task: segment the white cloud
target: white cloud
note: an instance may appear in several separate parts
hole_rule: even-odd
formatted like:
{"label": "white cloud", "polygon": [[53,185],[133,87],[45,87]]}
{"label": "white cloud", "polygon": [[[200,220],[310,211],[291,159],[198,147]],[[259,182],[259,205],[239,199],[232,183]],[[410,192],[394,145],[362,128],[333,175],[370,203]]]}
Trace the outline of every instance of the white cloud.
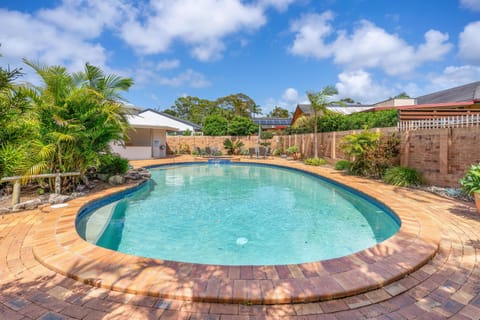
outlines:
{"label": "white cloud", "polygon": [[338,76],[340,82],[336,82],[336,87],[339,93],[339,96],[344,98],[348,97],[365,104],[379,102],[397,93],[393,89],[374,82],[370,73],[363,70],[355,70],[357,71],[342,72]]}
{"label": "white cloud", "polygon": [[387,74],[394,75],[407,74],[411,72],[418,66],[427,61],[435,61],[440,59],[451,50],[452,44],[448,43],[448,35],[435,30],[428,30],[424,36],[426,41],[415,48],[397,35],[391,34],[367,20],[361,20],[351,34],[344,30],[337,31],[336,38],[326,42],[333,32],[332,22],[333,14],[328,11],[321,15],[311,14],[303,17],[292,24],[290,30],[295,33],[295,38],[290,50],[293,54],[318,58],[333,58],[334,62],[344,66],[350,70],[354,70],[366,68],[382,68]]}
{"label": "white cloud", "polygon": [[187,70],[173,77],[160,77],[157,82],[162,85],[165,85],[174,87],[187,86],[195,88],[202,88],[210,86],[210,82],[205,78],[203,74],[194,71],[188,68]]}
{"label": "white cloud", "polygon": [[282,99],[286,101],[287,103],[292,104],[297,104],[299,99],[298,92],[296,89],[292,88],[287,88],[282,95]]}
{"label": "white cloud", "polygon": [[318,58],[326,58],[332,55],[332,49],[324,43],[325,38],[333,32],[333,29],[329,22],[334,18],[332,12],[328,11],[320,15],[318,14],[311,14],[303,16],[302,18],[292,23],[290,27],[290,31],[295,33],[295,39],[293,44],[290,48],[290,50],[293,54]]}
{"label": "white cloud", "polygon": [[131,18],[122,26],[121,34],[124,40],[142,54],[153,54],[165,52],[174,41],[179,41],[192,48],[192,56],[204,61],[219,58],[225,47],[223,41],[225,36],[239,32],[255,30],[267,23],[263,8],[253,4],[245,4],[239,0],[203,0],[200,5],[197,0],[156,0],[151,2],[144,12],[149,12],[142,21],[139,17]]}
{"label": "white cloud", "polygon": [[460,3],[462,7],[469,9],[473,11],[480,11],[480,0],[460,0]]}
{"label": "white cloud", "polygon": [[105,27],[113,27],[120,22],[123,17],[134,9],[118,0],[104,0],[100,1],[90,0],[64,0],[59,6],[52,9],[47,9],[39,10],[37,14],[37,18],[47,23],[55,25],[57,28],[82,38],[94,38],[100,36]]}
{"label": "white cloud", "polygon": [[480,65],[480,43],[479,39],[480,31],[480,21],[469,23],[465,28],[463,32],[459,36],[459,54],[461,58],[465,60],[468,64]]}
{"label": "white cloud", "polygon": [[275,8],[276,10],[281,11],[281,12],[286,10],[290,4],[294,2],[296,0],[260,0],[259,2],[260,6],[268,7],[271,6]]}
{"label": "white cloud", "polygon": [[277,106],[288,110],[291,112],[295,110],[297,104],[302,103],[308,103],[308,99],[305,95],[300,97],[297,89],[293,88],[288,88],[282,93],[280,98],[275,98],[271,97],[266,100],[263,106],[262,111],[265,115],[272,111],[275,106]]}
{"label": "white cloud", "polygon": [[430,82],[427,93],[445,89],[480,80],[480,66],[463,65],[465,66],[449,66],[445,68],[441,74],[429,74],[428,78]]}
{"label": "white cloud", "polygon": [[180,65],[180,61],[177,59],[174,59],[170,60],[164,60],[158,63],[156,67],[156,70],[166,70],[178,68]]}
{"label": "white cloud", "polygon": [[0,10],[0,43],[2,44],[1,51],[5,57],[19,59],[24,57],[31,60],[37,60],[50,65],[55,64],[65,65],[71,69],[78,70],[82,68],[85,62],[89,62],[93,64],[103,65],[107,58],[107,51],[99,44],[91,42],[87,39],[71,34],[41,20],[34,16],[14,11]]}

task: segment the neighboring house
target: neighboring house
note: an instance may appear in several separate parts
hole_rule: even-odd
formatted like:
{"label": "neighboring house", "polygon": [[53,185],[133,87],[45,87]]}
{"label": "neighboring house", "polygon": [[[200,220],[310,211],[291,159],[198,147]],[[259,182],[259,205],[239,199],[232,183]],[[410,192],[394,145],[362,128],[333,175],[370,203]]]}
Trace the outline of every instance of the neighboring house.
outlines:
{"label": "neighboring house", "polygon": [[[367,110],[373,107],[371,105],[353,104],[346,104],[344,105],[340,105],[328,106],[327,109],[333,112],[344,114],[350,114]],[[298,104],[294,113],[293,118],[291,123],[292,127],[298,119],[302,117],[307,117],[313,115],[313,109],[310,104]]]}
{"label": "neighboring house", "polygon": [[137,114],[128,117],[128,121],[133,129],[126,133],[128,138],[124,141],[124,145],[113,144],[111,147],[113,152],[117,153],[123,157],[132,160],[158,158],[166,157],[166,138],[167,132],[183,132],[188,130],[193,134],[201,130],[200,126],[164,113],[149,109],[145,109]]}
{"label": "neighboring house", "polygon": [[400,127],[406,126],[405,122],[412,121],[430,121],[432,127],[441,126],[460,125],[470,123],[473,121],[480,122],[480,81],[472,83],[436,92],[418,97],[414,99],[414,103],[390,105],[386,104],[377,106],[367,111],[374,111],[394,108],[398,110]]}
{"label": "neighboring house", "polygon": [[[452,125],[459,126],[466,125],[473,122],[480,123],[480,81],[472,83],[436,92],[415,98],[393,98],[370,105],[365,105],[347,104],[345,107],[339,106],[328,107],[329,110],[344,114],[349,114],[357,112],[373,112],[381,110],[394,109],[398,110],[400,127],[407,127],[404,122],[411,121],[432,121],[431,127]],[[292,125],[302,116],[309,116],[314,114],[310,104],[298,104],[292,121]],[[433,120],[438,121],[435,124]]]}
{"label": "neighboring house", "polygon": [[261,125],[262,132],[263,131],[272,131],[283,130],[290,126],[292,122],[292,118],[270,118],[264,117],[266,118],[253,118],[252,121],[257,125]]}

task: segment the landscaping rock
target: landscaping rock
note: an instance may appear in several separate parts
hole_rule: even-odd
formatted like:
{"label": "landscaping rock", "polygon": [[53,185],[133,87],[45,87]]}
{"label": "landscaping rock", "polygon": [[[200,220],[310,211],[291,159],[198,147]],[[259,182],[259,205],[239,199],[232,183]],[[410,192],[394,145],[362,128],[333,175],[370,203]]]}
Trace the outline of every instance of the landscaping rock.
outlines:
{"label": "landscaping rock", "polygon": [[86,191],[87,187],[86,185],[81,184],[77,185],[77,186],[75,190],[77,192],[82,192]]}
{"label": "landscaping rock", "polygon": [[98,173],[97,172],[96,176],[98,179],[104,182],[107,182],[105,181],[109,180],[109,176],[108,174]]}
{"label": "landscaping rock", "polygon": [[13,211],[28,210],[33,209],[39,206],[42,202],[39,198],[31,200],[16,204],[17,205],[13,206]]}
{"label": "landscaping rock", "polygon": [[48,201],[51,204],[58,204],[63,203],[71,199],[71,197],[66,195],[56,194],[50,194]]}
{"label": "landscaping rock", "polygon": [[0,208],[0,215],[8,213],[11,211],[9,208],[1,207]]}
{"label": "landscaping rock", "polygon": [[148,179],[151,177],[151,173],[146,169],[142,168],[135,168],[137,169],[132,169],[128,170],[126,174],[124,176],[125,179],[136,180]]}
{"label": "landscaping rock", "polygon": [[87,195],[87,192],[76,192],[72,193],[70,197],[73,199],[76,198],[81,197]]}
{"label": "landscaping rock", "polygon": [[108,179],[108,183],[111,185],[115,186],[116,185],[120,185],[124,183],[125,183],[125,178],[122,176],[118,175],[114,175]]}

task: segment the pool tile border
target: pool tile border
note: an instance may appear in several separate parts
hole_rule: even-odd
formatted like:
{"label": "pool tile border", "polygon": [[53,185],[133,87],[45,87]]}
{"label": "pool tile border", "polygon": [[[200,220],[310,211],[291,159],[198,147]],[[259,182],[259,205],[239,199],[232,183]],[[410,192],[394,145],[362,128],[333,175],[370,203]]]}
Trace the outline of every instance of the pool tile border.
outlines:
{"label": "pool tile border", "polygon": [[[163,298],[204,302],[258,304],[279,304],[323,301],[356,295],[385,287],[422,267],[437,253],[440,242],[440,228],[431,217],[429,210],[412,206],[406,197],[402,196],[401,188],[387,186],[378,182],[345,175],[330,169],[306,166],[298,162],[280,160],[260,162],[295,168],[323,176],[360,191],[376,199],[390,208],[397,214],[402,222],[401,228],[397,234],[372,248],[341,258],[309,263],[277,266],[220,266],[183,263],[132,256],[98,247],[86,242],[77,235],[75,228],[75,219],[82,207],[95,200],[125,190],[130,187],[117,187],[70,201],[68,207],[54,209],[50,207],[44,208],[43,221],[35,231],[33,251],[34,257],[49,269],[90,285],[117,291]],[[245,162],[256,162],[249,160],[241,160]]]}

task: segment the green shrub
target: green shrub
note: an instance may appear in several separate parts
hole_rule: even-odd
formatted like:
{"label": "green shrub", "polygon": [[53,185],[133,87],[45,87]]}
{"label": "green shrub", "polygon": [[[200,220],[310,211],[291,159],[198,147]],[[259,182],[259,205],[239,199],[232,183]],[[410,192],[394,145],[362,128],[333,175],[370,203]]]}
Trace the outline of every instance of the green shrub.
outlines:
{"label": "green shrub", "polygon": [[341,149],[351,160],[350,172],[354,174],[378,178],[382,177],[386,169],[393,166],[398,161],[399,147],[400,142],[397,136],[393,134],[387,137],[383,137],[380,133],[371,132],[365,129],[361,133],[348,135],[343,138],[341,144]]}
{"label": "green shrub", "polygon": [[340,160],[336,162],[335,167],[336,170],[349,170],[351,165],[351,162],[347,160]]}
{"label": "green shrub", "polygon": [[276,156],[280,156],[281,154],[281,150],[280,149],[276,149],[273,151],[273,155]]}
{"label": "green shrub", "polygon": [[420,172],[413,168],[405,167],[397,166],[399,167],[392,167],[387,169],[382,179],[385,183],[398,186],[402,186],[406,187],[411,186],[419,186],[422,182],[422,177]]}
{"label": "green shrub", "polygon": [[307,165],[318,166],[326,164],[328,162],[325,159],[321,158],[308,158],[304,160],[304,163]]}
{"label": "green shrub", "polygon": [[262,131],[260,137],[262,140],[266,140],[274,138],[273,137],[273,133],[269,131]]}
{"label": "green shrub", "polygon": [[286,153],[288,154],[292,154],[300,152],[299,151],[299,147],[296,145],[294,145],[286,149]]}
{"label": "green shrub", "polygon": [[121,157],[117,155],[109,154],[104,154],[99,157],[100,164],[97,169],[97,172],[110,175],[125,174],[129,167],[128,160]]}
{"label": "green shrub", "polygon": [[476,192],[480,191],[480,163],[476,165],[472,165],[466,173],[463,179],[460,180],[460,184],[462,185],[462,189],[464,193],[468,195],[472,195],[474,191],[475,192]]}

